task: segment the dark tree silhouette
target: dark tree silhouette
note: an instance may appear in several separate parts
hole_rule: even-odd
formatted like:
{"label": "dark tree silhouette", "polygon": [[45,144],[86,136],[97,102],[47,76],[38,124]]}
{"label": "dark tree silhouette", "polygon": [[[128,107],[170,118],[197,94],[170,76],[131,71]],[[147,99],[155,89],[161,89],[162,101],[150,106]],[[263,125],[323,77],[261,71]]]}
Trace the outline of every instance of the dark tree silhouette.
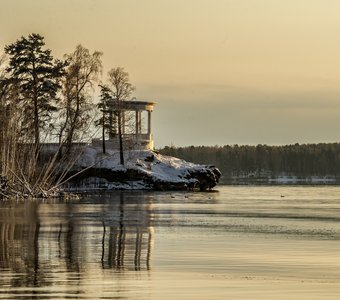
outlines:
{"label": "dark tree silhouette", "polygon": [[44,49],[45,44],[44,39],[41,35],[32,33],[27,37],[23,37],[12,44],[5,47],[5,51],[8,55],[9,59],[9,65],[6,70],[10,78],[18,83],[20,90],[20,102],[23,102],[24,128],[27,134],[32,138],[37,149],[40,142],[40,136],[41,130],[46,129],[51,119],[51,114],[57,110],[56,101],[58,91],[61,87],[60,80],[64,73],[65,63],[58,60],[53,60],[50,49]]}
{"label": "dark tree silhouette", "polygon": [[95,123],[96,126],[100,126],[102,130],[102,145],[103,153],[106,153],[105,136],[105,131],[109,132],[109,136],[112,137],[113,119],[113,112],[109,105],[110,101],[111,101],[112,97],[110,89],[106,86],[102,85],[100,85],[100,97],[98,105],[97,103],[97,107],[102,113],[102,115]]}
{"label": "dark tree silhouette", "polygon": [[218,167],[224,176],[247,176],[250,174],[260,177],[265,177],[276,176],[282,174],[299,176],[303,177],[314,176],[326,176],[328,175],[338,177],[340,176],[340,143],[321,143],[317,144],[298,144],[279,146],[258,145],[256,146],[243,145],[223,146],[201,146],[181,147],[167,146],[160,150],[162,154],[174,156],[197,163],[206,164],[213,164]]}

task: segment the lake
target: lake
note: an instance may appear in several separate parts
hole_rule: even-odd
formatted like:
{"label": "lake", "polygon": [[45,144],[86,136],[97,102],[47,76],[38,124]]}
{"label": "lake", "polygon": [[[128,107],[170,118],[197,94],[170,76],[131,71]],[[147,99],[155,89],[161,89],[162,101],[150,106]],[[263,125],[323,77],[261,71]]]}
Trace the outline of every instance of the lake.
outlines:
{"label": "lake", "polygon": [[340,187],[282,186],[218,186],[216,192],[204,193],[178,192],[115,192],[86,195],[74,200],[52,200],[19,202],[0,202],[0,299],[323,299],[340,299]]}

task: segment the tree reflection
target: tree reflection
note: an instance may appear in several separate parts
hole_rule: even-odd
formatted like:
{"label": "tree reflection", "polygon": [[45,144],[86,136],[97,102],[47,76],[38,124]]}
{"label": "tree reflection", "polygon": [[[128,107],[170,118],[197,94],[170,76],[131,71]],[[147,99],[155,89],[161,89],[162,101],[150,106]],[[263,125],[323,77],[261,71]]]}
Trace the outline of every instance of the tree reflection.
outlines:
{"label": "tree reflection", "polygon": [[[118,219],[107,220],[108,225],[103,221],[102,254],[101,260],[103,268],[110,268],[121,269],[134,267],[135,270],[140,270],[144,265],[149,271],[150,267],[151,254],[153,245],[153,229],[150,225],[150,220],[143,218],[143,214],[140,214],[140,210],[136,210],[126,209],[124,196],[125,194],[121,192],[119,200],[119,215]],[[131,225],[132,221],[136,222],[132,227]],[[150,217],[149,213],[146,217]],[[106,236],[108,230],[108,237]]]}
{"label": "tree reflection", "polygon": [[[119,193],[112,195],[104,195],[97,199],[95,205],[81,202],[59,203],[45,203],[33,202],[10,204],[3,204],[0,208],[0,271],[16,275],[0,278],[0,285],[7,284],[13,287],[43,286],[55,284],[55,279],[63,274],[68,280],[68,275],[74,281],[81,281],[87,272],[94,268],[100,268],[104,270],[112,269],[121,271],[128,270],[150,270],[154,236],[152,224],[152,198],[148,199],[145,195]],[[100,264],[92,264],[96,262]]]}
{"label": "tree reflection", "polygon": [[2,269],[10,269],[19,275],[11,279],[11,285],[19,287],[22,286],[39,286],[46,283],[40,267],[39,256],[40,221],[37,212],[37,203],[33,203],[25,208],[21,207],[15,206],[10,209],[0,209],[0,267]]}

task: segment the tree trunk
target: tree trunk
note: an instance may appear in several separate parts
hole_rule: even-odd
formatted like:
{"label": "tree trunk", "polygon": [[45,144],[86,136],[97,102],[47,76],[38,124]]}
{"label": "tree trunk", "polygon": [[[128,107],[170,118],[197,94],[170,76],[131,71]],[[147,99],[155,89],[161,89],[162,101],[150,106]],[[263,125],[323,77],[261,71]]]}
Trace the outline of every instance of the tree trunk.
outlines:
{"label": "tree trunk", "polygon": [[39,126],[39,114],[37,104],[37,99],[34,99],[34,131],[35,137],[34,142],[36,154],[38,152],[40,139]]}
{"label": "tree trunk", "polygon": [[[40,137],[39,126],[39,117],[38,98],[38,94],[37,87],[38,81],[35,74],[34,76],[33,74],[33,85],[34,83],[33,92],[33,97],[34,113],[34,117],[33,115],[34,121],[34,126],[33,124],[34,130],[34,138],[35,150],[37,154],[37,152],[39,148]],[[33,62],[33,72],[35,72],[35,66]]]}
{"label": "tree trunk", "polygon": [[102,122],[102,144],[103,152],[105,155],[106,151],[105,138],[105,114],[103,111]]}
{"label": "tree trunk", "polygon": [[122,128],[122,122],[121,111],[119,111],[118,114],[118,128],[119,142],[120,160],[120,164],[124,166],[124,158],[123,145]]}
{"label": "tree trunk", "polygon": [[66,128],[69,122],[71,107],[71,102],[70,97],[67,93],[67,96],[66,115],[65,121],[61,129],[60,128],[59,137],[59,151],[58,155],[59,159],[62,159],[62,154],[63,156],[62,150],[65,143],[65,141],[63,141],[63,135]]}
{"label": "tree trunk", "polygon": [[114,136],[113,131],[113,113],[110,109],[109,116],[109,137],[111,140]]}
{"label": "tree trunk", "polygon": [[81,90],[79,87],[79,79],[77,75],[76,90],[76,99],[75,97],[76,105],[76,110],[75,110],[73,118],[70,119],[71,126],[68,133],[66,145],[66,153],[68,156],[71,152],[72,145],[74,136],[74,133],[76,129],[77,122],[79,117],[80,109],[80,94]]}

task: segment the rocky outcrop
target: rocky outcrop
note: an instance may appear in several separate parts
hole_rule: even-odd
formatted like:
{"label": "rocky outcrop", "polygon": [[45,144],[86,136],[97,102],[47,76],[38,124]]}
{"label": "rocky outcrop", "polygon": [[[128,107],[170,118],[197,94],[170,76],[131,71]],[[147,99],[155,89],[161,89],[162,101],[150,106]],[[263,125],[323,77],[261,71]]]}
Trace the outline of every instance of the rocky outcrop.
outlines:
{"label": "rocky outcrop", "polygon": [[66,186],[66,188],[73,189],[82,188],[89,189],[93,188],[108,189],[140,189],[163,190],[198,190],[203,191],[212,189],[219,181],[221,174],[219,170],[214,166],[209,166],[193,164],[176,158],[161,155],[152,151],[131,151],[125,153],[126,159],[126,166],[122,167],[119,163],[117,153],[112,152],[105,155],[102,154],[99,148],[88,147],[78,159],[72,169],[67,176],[71,179]]}
{"label": "rocky outcrop", "polygon": [[219,169],[212,165],[208,166],[202,166],[203,168],[188,170],[189,174],[188,179],[193,178],[197,180],[199,188],[201,191],[205,190],[209,190],[216,186],[218,183],[221,176],[221,171],[220,173]]}

